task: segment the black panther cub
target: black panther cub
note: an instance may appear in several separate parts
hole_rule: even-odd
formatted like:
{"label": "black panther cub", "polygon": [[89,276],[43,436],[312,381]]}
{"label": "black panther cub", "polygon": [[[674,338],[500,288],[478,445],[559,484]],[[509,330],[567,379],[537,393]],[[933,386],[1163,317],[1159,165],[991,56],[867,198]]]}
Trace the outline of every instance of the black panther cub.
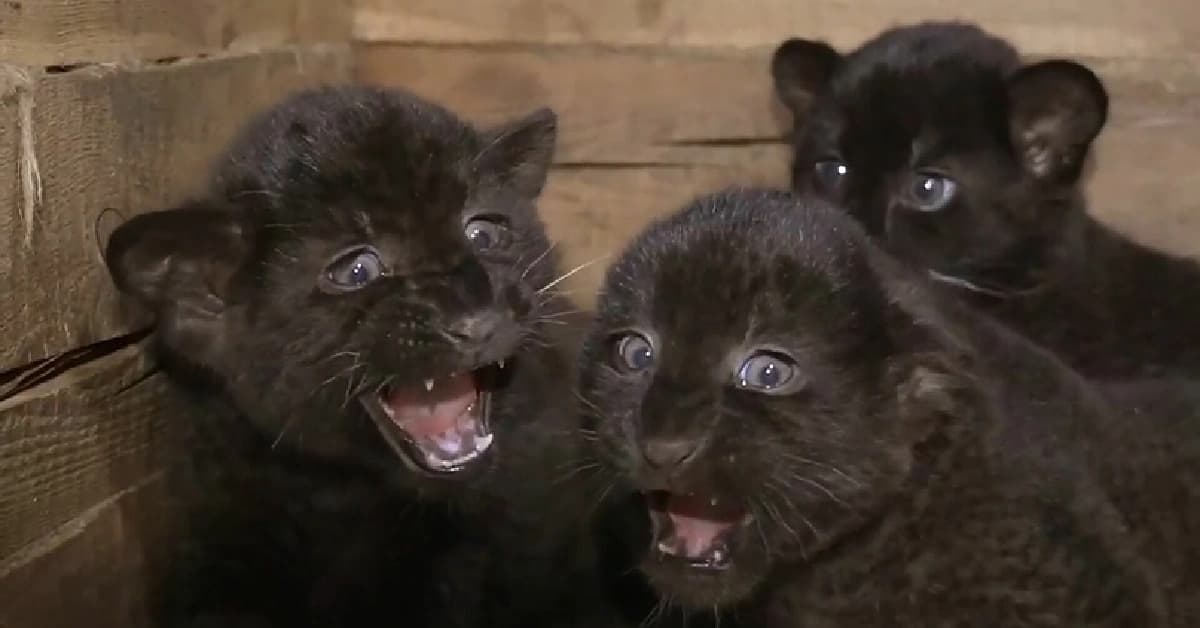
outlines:
{"label": "black panther cub", "polygon": [[[846,212],[823,201],[782,192],[732,189],[701,198],[638,236],[606,274],[593,328],[585,341],[580,378],[585,428],[595,433],[594,455],[613,485],[641,495],[653,534],[639,568],[668,603],[727,622],[770,627],[967,626],[1182,626],[1183,578],[1152,570],[1154,534],[1130,534],[1124,518],[1143,504],[1196,493],[1186,485],[1200,460],[1192,446],[1191,473],[1177,482],[1156,471],[1153,482],[1112,452],[1171,455],[1157,440],[1142,446],[1088,383],[1040,347],[929,286],[924,276],[881,251]],[[1200,510],[1180,520],[1169,507],[1159,512],[1157,540],[1173,535],[1174,549],[1197,555],[1185,532]],[[1117,511],[1109,494],[1118,494],[1130,510]]]}
{"label": "black panther cub", "polygon": [[795,116],[793,187],[822,194],[844,206],[898,257],[927,269],[930,275],[1059,353],[1084,374],[1115,377],[1166,372],[1200,374],[1200,264],[1143,247],[1102,225],[1087,214],[1080,182],[1091,144],[1108,119],[1108,92],[1088,68],[1066,59],[1022,64],[1014,47],[970,24],[930,22],[888,30],[845,56],[821,41],[787,40],[775,52],[771,66],[778,94]]}
{"label": "black panther cub", "polygon": [[187,525],[163,590],[165,625],[243,620],[248,625],[299,626],[549,625],[584,599],[563,580],[587,577],[587,544],[579,540],[586,488],[561,473],[574,460],[569,337],[556,331],[573,312],[554,288],[557,260],[533,205],[546,179],[556,140],[556,116],[546,108],[497,128],[477,131],[449,111],[406,92],[365,87],[329,87],[297,93],[252,122],[220,160],[208,195],[181,207],[137,216],[120,227],[108,241],[107,262],[116,286],[157,315],[157,350],[169,376],[197,398],[179,468],[173,476]]}

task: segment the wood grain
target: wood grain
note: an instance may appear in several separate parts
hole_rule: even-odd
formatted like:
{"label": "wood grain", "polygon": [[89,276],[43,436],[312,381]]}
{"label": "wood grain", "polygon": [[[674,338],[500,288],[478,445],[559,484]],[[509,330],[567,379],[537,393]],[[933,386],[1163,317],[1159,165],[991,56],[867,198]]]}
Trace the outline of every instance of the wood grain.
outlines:
{"label": "wood grain", "polygon": [[6,0],[0,3],[0,59],[7,63],[34,66],[46,66],[139,61],[196,56],[229,50],[246,51],[299,43],[348,41],[350,30],[349,2],[322,0],[74,0]]}
{"label": "wood grain", "polygon": [[1200,5],[1190,0],[1149,0],[1133,3],[1120,0],[1012,0],[1001,3],[979,0],[952,3],[945,0],[756,0],[747,3],[714,0],[520,0],[514,2],[417,0],[359,0],[354,15],[355,39],[374,42],[457,43],[594,44],[610,46],[733,48],[770,48],[789,36],[820,37],[842,48],[854,46],[885,27],[921,19],[971,19],[1013,40],[1029,54],[1064,54],[1103,57],[1170,57],[1200,53]]}
{"label": "wood grain", "polygon": [[648,165],[726,164],[743,158],[744,147],[751,150],[780,141],[784,116],[774,98],[764,59],[758,54],[727,56],[648,54],[635,51],[611,52],[571,49],[484,52],[470,47],[448,48],[369,46],[359,49],[355,66],[359,77],[370,82],[401,85],[437,100],[480,124],[492,124],[547,104],[560,112],[561,139],[558,150],[559,163],[643,164]]}
{"label": "wood grain", "polygon": [[103,371],[0,412],[0,564],[32,545],[81,512],[157,470],[169,457],[164,448],[164,430],[174,414],[165,382],[159,376],[140,381],[151,367],[136,345],[131,350],[112,357]]}
{"label": "wood grain", "polygon": [[[358,77],[371,82],[404,86],[443,103],[471,119],[488,124],[547,104],[561,116],[557,166],[540,206],[547,223],[572,266],[620,248],[639,226],[694,196],[731,183],[786,185],[791,154],[786,144],[771,139],[787,135],[789,125],[772,96],[764,52],[728,55],[647,54],[636,50],[545,49],[481,51],[472,47],[372,45],[359,50]],[[1088,186],[1097,217],[1149,244],[1200,256],[1200,181],[1194,165],[1200,158],[1200,84],[1156,75],[1157,62],[1101,61],[1090,63],[1107,80],[1112,96],[1112,117],[1097,146],[1097,168]],[[601,266],[581,271],[570,283],[581,300],[589,303]]]}
{"label": "wood grain", "polygon": [[561,248],[563,273],[585,264],[589,264],[562,283],[568,295],[582,307],[592,307],[596,291],[607,267],[621,252],[628,240],[655,219],[682,207],[698,194],[734,185],[780,186],[786,184],[786,173],[777,168],[762,167],[764,163],[751,160],[738,164],[730,164],[723,167],[647,168],[616,170],[594,169],[553,172],[541,200],[540,208],[550,236]]}
{"label": "wood grain", "polygon": [[148,628],[152,627],[150,608],[155,584],[161,581],[164,564],[164,550],[170,543],[171,521],[162,516],[161,505],[166,499],[166,486],[160,475],[152,475],[88,509],[53,532],[57,542],[44,548],[36,555],[0,562],[0,625],[9,628]]}
{"label": "wood grain", "polygon": [[[108,234],[124,217],[176,203],[202,184],[212,158],[251,114],[271,104],[293,89],[349,76],[349,48],[339,45],[127,68],[88,67],[67,73],[34,75],[29,84],[0,103],[0,144],[0,198],[10,201],[0,213],[0,272],[7,297],[0,300],[0,369],[42,358],[127,330],[100,255]],[[19,181],[21,162],[33,159],[40,173],[41,201],[30,208]],[[11,128],[20,128],[20,99],[32,100],[33,157]]]}

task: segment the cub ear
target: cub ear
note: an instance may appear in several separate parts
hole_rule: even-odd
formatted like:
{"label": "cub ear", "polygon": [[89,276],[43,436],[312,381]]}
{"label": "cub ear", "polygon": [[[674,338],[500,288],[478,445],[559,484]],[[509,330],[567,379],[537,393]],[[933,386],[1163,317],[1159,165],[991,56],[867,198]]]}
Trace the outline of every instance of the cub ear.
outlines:
{"label": "cub ear", "polygon": [[799,116],[806,112],[817,92],[825,86],[842,61],[842,55],[825,42],[795,38],[785,41],[774,52],[771,63],[771,71],[777,95],[795,116]]}
{"label": "cub ear", "polygon": [[886,373],[888,387],[895,390],[895,398],[906,435],[915,443],[925,440],[941,425],[970,413],[976,389],[973,383],[973,352],[928,302],[929,295],[917,284],[894,284],[893,289],[905,291],[901,293],[893,292],[893,300],[888,304],[886,318],[893,355],[888,361]]}
{"label": "cub ear", "polygon": [[1051,60],[1029,65],[1017,71],[1008,80],[1010,132],[1015,146],[1027,170],[1038,178],[1061,183],[1072,183],[1079,179],[1089,147],[1107,121],[1108,95],[1102,82],[1091,70],[1075,62],[1064,60]]}
{"label": "cub ear", "polygon": [[475,163],[477,169],[486,176],[495,177],[501,184],[513,186],[523,195],[531,199],[537,197],[542,191],[554,156],[557,133],[557,114],[549,108],[541,108],[528,115],[485,132],[483,140],[483,148],[476,158]]}
{"label": "cub ear", "polygon": [[106,264],[116,287],[155,314],[159,342],[174,354],[205,368],[214,368],[224,344],[223,318],[230,294],[231,278],[246,259],[249,248],[242,223],[233,212],[193,203],[180,208],[138,215],[119,226],[110,237],[105,250]]}

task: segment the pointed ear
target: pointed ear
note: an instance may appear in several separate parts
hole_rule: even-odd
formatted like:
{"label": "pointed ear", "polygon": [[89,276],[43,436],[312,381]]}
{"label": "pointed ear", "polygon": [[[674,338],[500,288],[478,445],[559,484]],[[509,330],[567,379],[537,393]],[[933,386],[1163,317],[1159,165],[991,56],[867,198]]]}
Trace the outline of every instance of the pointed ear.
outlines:
{"label": "pointed ear", "polygon": [[475,167],[486,176],[495,177],[501,184],[513,186],[523,195],[531,199],[537,197],[544,186],[554,155],[557,132],[557,115],[550,108],[541,108],[526,116],[485,132],[482,151],[476,156]]}
{"label": "pointed ear", "polygon": [[793,38],[782,43],[774,52],[771,63],[771,70],[776,92],[781,101],[798,117],[808,110],[816,93],[826,85],[834,72],[841,64],[842,56],[828,44],[818,41]]}
{"label": "pointed ear", "polygon": [[249,248],[244,228],[235,213],[193,203],[182,208],[139,215],[120,225],[110,237],[105,250],[106,264],[116,287],[155,314],[159,341],[173,353],[207,369],[216,366],[224,343],[223,321],[233,275],[245,261]]}
{"label": "pointed ear", "polygon": [[1103,83],[1092,71],[1080,64],[1065,60],[1052,60],[1029,65],[1017,71],[1008,81],[1010,108],[1010,131],[1014,145],[1027,170],[1040,179],[1063,183],[1071,183],[1079,179],[1089,147],[1107,121],[1108,97]]}

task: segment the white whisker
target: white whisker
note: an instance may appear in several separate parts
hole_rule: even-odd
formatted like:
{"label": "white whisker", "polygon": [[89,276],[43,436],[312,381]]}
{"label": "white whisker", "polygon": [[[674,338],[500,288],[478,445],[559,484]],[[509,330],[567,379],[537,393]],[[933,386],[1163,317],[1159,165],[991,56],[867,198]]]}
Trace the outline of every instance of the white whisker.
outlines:
{"label": "white whisker", "polygon": [[553,287],[562,281],[582,270],[610,256],[606,254],[579,265],[555,279],[536,291],[539,295],[540,294]]}

